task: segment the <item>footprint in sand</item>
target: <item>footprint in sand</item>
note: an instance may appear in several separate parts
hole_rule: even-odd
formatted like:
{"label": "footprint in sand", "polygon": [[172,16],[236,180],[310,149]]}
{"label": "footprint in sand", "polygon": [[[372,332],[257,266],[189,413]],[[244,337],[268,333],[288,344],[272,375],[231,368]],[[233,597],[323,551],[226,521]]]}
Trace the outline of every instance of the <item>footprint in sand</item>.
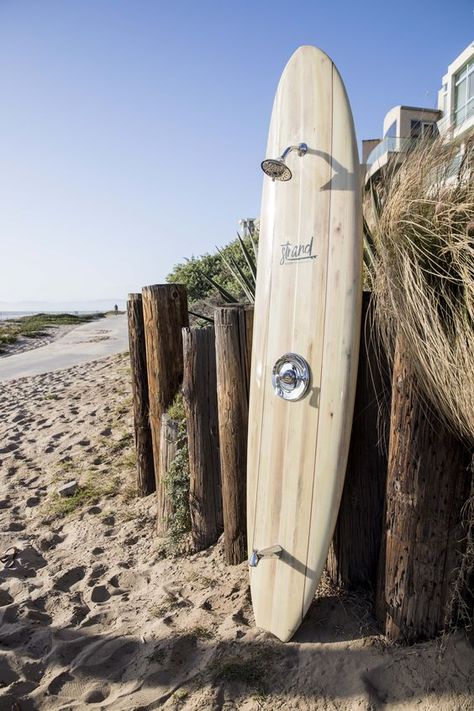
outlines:
{"label": "footprint in sand", "polygon": [[123,673],[123,669],[126,664],[125,658],[135,654],[138,650],[141,644],[137,641],[123,636],[116,636],[98,645],[89,645],[90,649],[84,653],[80,661],[81,666],[87,668],[95,669],[102,674],[114,676],[120,678]]}
{"label": "footprint in sand", "polygon": [[0,588],[0,607],[1,607],[12,604],[14,600],[14,599],[11,595],[8,590],[7,590]]}
{"label": "footprint in sand", "polygon": [[49,531],[44,537],[40,539],[38,544],[41,550],[45,551],[48,550],[53,549],[60,543],[64,540],[65,536],[60,536],[56,533]]}
{"label": "footprint in sand", "polygon": [[47,625],[52,625],[52,617],[48,614],[40,610],[30,609],[26,614],[27,618],[39,623]]}
{"label": "footprint in sand", "polygon": [[18,521],[12,521],[8,526],[6,529],[7,530],[15,532],[23,531],[26,527],[26,524],[22,522]]}
{"label": "footprint in sand", "polygon": [[20,678],[11,668],[6,659],[3,659],[0,668],[0,687],[6,687],[15,682]]}
{"label": "footprint in sand", "polygon": [[106,602],[111,596],[105,585],[97,585],[92,589],[91,596],[91,601],[97,603]]}
{"label": "footprint in sand", "polygon": [[74,681],[74,677],[67,672],[62,672],[52,680],[48,686],[47,689],[48,694],[57,696],[60,693],[64,686],[67,682]]}
{"label": "footprint in sand", "polygon": [[31,630],[26,627],[17,628],[16,624],[14,630],[7,630],[3,623],[0,632],[0,644],[5,647],[12,649],[25,646],[30,640],[31,636]]}
{"label": "footprint in sand", "polygon": [[86,573],[86,568],[83,566],[78,566],[72,568],[65,573],[57,579],[53,585],[53,588],[65,592],[69,592],[70,588],[84,578]]}
{"label": "footprint in sand", "polygon": [[4,454],[15,451],[19,448],[18,444],[14,442],[9,443],[6,447],[0,448],[0,454]]}
{"label": "footprint in sand", "polygon": [[87,582],[88,586],[90,587],[94,586],[103,575],[107,572],[108,568],[103,564],[97,564],[93,567]]}
{"label": "footprint in sand", "polygon": [[36,485],[39,479],[39,476],[35,476],[27,480],[24,480],[24,486],[30,488],[34,486],[36,489]]}
{"label": "footprint in sand", "polygon": [[20,609],[19,605],[13,604],[6,607],[3,612],[2,619],[2,624],[12,624],[17,621],[20,613]]}
{"label": "footprint in sand", "polygon": [[92,704],[99,703],[106,700],[110,694],[110,688],[108,684],[103,684],[99,686],[95,686],[84,694],[82,698],[83,702],[87,704]]}

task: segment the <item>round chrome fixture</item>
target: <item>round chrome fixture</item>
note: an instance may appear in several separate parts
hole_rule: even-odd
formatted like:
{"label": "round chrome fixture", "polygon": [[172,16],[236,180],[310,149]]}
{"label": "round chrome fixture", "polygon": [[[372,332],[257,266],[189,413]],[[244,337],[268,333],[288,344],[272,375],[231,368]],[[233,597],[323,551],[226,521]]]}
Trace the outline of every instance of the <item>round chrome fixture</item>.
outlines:
{"label": "round chrome fixture", "polygon": [[310,385],[310,369],[306,360],[297,354],[293,353],[286,353],[277,360],[273,368],[272,375],[272,383],[275,394],[285,400],[296,401],[304,397]]}
{"label": "round chrome fixture", "polygon": [[271,177],[274,182],[276,180],[281,181],[288,181],[292,178],[292,173],[291,171],[282,160],[276,159],[265,159],[261,164],[262,169],[267,176]]}

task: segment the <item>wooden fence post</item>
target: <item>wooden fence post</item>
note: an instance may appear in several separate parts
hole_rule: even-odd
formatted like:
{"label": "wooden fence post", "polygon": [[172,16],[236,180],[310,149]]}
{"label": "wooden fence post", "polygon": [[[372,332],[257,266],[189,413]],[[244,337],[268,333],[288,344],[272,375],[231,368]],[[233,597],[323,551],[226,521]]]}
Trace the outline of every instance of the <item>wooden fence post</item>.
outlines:
{"label": "wooden fence post", "polygon": [[253,307],[235,306],[216,308],[215,313],[217,383],[218,407],[224,529],[225,559],[228,564],[239,564],[247,557],[246,534],[246,477],[249,388],[253,318]]}
{"label": "wooden fence post", "polygon": [[470,482],[469,464],[470,454],[466,447],[429,411],[418,390],[416,376],[405,354],[402,342],[398,338],[394,360],[385,524],[386,528],[377,599],[377,614],[389,639],[410,642],[434,637],[444,628],[449,600],[452,592],[453,574],[459,563],[459,555],[462,551],[461,509],[468,497]]}
{"label": "wooden fence post", "polygon": [[156,530],[158,535],[162,536],[166,535],[168,528],[168,521],[171,508],[164,483],[164,479],[168,472],[170,466],[178,450],[178,422],[170,418],[168,414],[164,413],[161,418],[160,435],[160,479],[158,483],[157,498],[158,509],[157,514]]}
{"label": "wooden fence post", "polygon": [[220,470],[216,372],[215,337],[213,328],[184,328],[182,332],[183,342],[184,375],[182,389],[186,413],[188,440],[190,483],[190,510],[193,542],[196,550],[201,550],[216,542],[223,528],[222,499]]}
{"label": "wooden fence post", "polygon": [[160,499],[164,488],[160,484],[160,441],[161,417],[171,405],[181,385],[183,374],[182,328],[188,325],[187,294],[184,286],[176,284],[161,284],[144,287],[142,291],[146,346],[147,369],[149,389],[150,422],[153,444],[155,475],[158,503],[158,511],[164,510],[164,504]]}
{"label": "wooden fence post", "polygon": [[382,535],[386,480],[391,380],[388,360],[377,337],[374,326],[374,306],[369,292],[363,292],[361,334],[357,385],[351,439],[344,486],[338,518],[327,562],[328,573],[335,584],[349,588],[368,587],[375,591]]}
{"label": "wooden fence post", "polygon": [[127,304],[129,345],[131,368],[131,376],[137,468],[137,490],[138,496],[145,496],[154,492],[156,488],[154,471],[153,448],[149,417],[148,382],[146,364],[146,354],[142,298],[142,294],[129,294]]}

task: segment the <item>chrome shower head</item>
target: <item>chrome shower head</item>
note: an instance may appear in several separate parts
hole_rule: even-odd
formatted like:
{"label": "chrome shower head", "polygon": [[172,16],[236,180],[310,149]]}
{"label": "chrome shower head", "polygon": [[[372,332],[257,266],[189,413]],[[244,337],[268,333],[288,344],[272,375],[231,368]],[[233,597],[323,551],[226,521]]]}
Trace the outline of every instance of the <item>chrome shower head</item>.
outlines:
{"label": "chrome shower head", "polygon": [[296,150],[299,156],[301,157],[305,155],[307,151],[307,146],[305,143],[301,143],[297,146],[290,146],[286,148],[278,159],[265,159],[261,164],[262,169],[274,182],[275,180],[282,181],[289,181],[292,177],[292,172],[286,164],[285,161],[287,156],[292,150]]}
{"label": "chrome shower head", "polygon": [[261,164],[262,169],[265,173],[267,175],[273,179],[271,180],[286,181],[290,180],[292,176],[292,172],[286,165],[284,161],[280,159],[265,159]]}

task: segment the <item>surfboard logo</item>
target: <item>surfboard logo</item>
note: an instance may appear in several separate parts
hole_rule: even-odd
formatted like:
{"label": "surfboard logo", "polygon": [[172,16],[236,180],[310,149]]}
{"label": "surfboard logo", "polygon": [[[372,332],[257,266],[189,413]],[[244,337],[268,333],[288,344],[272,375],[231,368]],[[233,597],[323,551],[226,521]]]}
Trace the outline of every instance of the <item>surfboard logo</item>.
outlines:
{"label": "surfboard logo", "polygon": [[313,236],[307,244],[293,244],[288,241],[281,245],[281,256],[280,265],[295,262],[315,259],[318,255],[313,255]]}

